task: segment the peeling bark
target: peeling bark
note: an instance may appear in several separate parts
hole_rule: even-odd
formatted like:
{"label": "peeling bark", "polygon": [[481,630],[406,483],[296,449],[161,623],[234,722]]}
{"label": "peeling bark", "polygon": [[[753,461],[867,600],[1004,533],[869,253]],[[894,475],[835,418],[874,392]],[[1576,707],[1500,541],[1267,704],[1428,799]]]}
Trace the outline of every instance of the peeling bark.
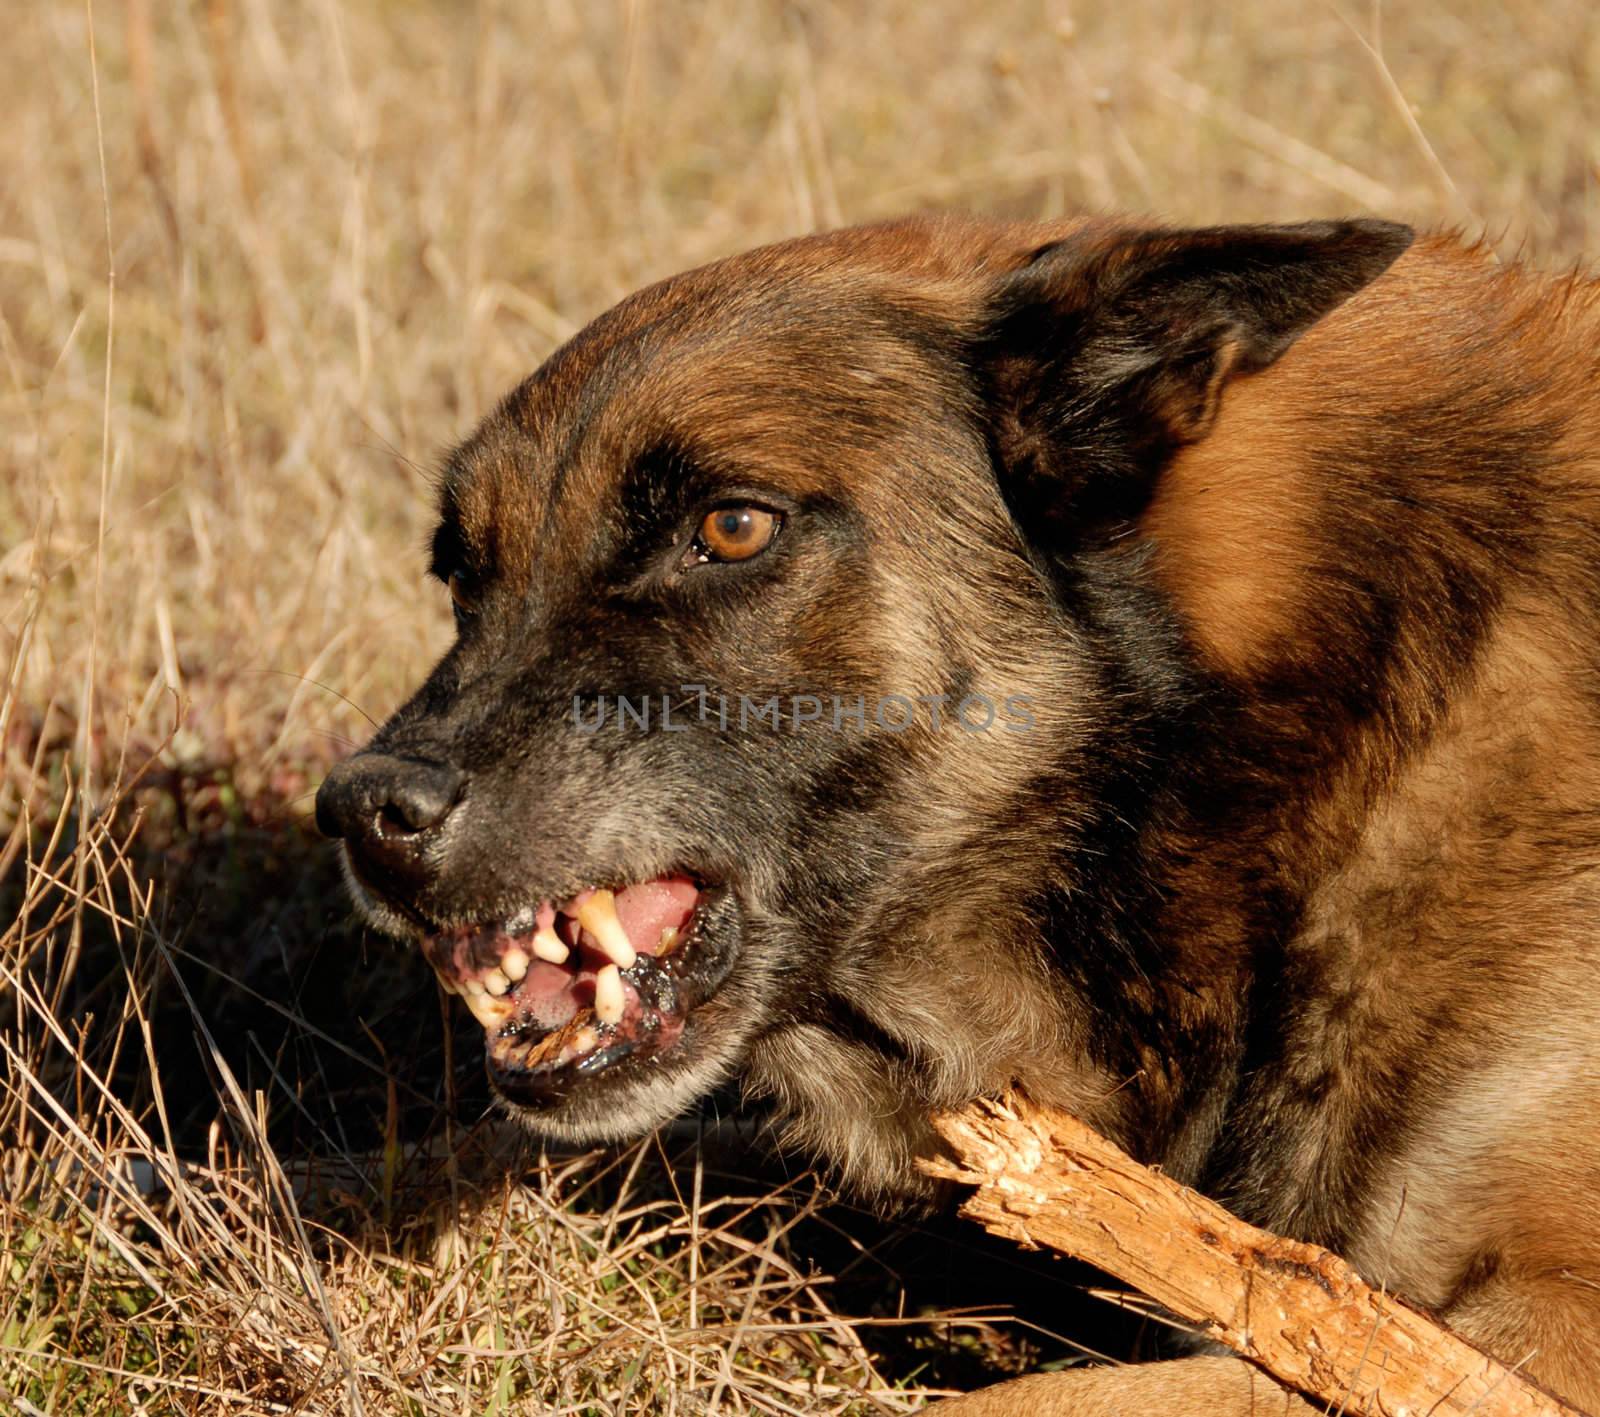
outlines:
{"label": "peeling bark", "polygon": [[1285,1386],[1338,1412],[1401,1417],[1579,1417],[1577,1412],[1402,1301],[1368,1286],[1348,1264],[1327,1250],[1255,1229],[1204,1196],[1140,1164],[1077,1119],[1014,1098],[1003,1104],[986,1102],[936,1121],[958,1163],[929,1163],[930,1174],[978,1188],[962,1207],[963,1214],[1025,1246],[1053,1248],[1088,1262],[1137,1289],[1217,1342],[1227,1345]]}

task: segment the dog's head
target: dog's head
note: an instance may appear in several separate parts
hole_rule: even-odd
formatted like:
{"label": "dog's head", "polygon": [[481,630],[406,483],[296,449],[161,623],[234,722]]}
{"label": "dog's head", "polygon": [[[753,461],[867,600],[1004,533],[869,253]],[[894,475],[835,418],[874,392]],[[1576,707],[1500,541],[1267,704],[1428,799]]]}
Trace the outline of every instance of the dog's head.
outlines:
{"label": "dog's head", "polygon": [[1133,525],[1163,464],[1207,432],[1228,379],[1269,365],[1310,325],[1383,271],[1410,241],[1405,229],[1364,222],[1178,233],[1089,222],[1045,230],[928,220],[799,240],[689,273],[635,295],[589,326],[493,412],[445,466],[432,570],[452,596],[460,633],[424,686],[319,792],[318,822],[343,843],[354,894],[377,925],[414,941],[485,1025],[494,1084],[541,1131],[572,1139],[615,1138],[651,1127],[740,1070],[787,1102],[809,1137],[868,1184],[899,1184],[927,1107],[1002,1083],[1068,1048],[1082,1024],[1055,920],[1079,850],[1105,827],[1106,762],[1126,760],[1144,718],[1184,696],[1178,624],[1145,594]]}

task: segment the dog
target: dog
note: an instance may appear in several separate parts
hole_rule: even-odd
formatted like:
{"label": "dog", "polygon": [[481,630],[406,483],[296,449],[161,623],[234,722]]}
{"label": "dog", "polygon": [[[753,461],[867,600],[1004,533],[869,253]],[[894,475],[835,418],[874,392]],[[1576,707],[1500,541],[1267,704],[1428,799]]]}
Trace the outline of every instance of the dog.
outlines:
{"label": "dog", "polygon": [[[423,686],[318,792],[317,820],[342,846],[354,895],[375,926],[414,942],[486,1027],[488,1070],[501,1097],[539,1135],[582,1143],[638,1135],[736,1076],[854,1190],[886,1204],[929,1204],[930,1114],[1015,1086],[1071,1113],[1258,1226],[1323,1245],[1570,1402],[1600,1411],[1600,539],[1600,286],[1501,265],[1487,249],[1371,219],[1185,230],[1101,217],[1039,226],[936,217],[818,235],[750,252],[649,287],[595,320],[498,406],[445,463],[431,563],[453,602],[459,636]],[[1229,1357],[1198,1355],[1139,1368],[1052,1375],[963,1400],[967,1412],[1232,1413],[1308,1410]]]}

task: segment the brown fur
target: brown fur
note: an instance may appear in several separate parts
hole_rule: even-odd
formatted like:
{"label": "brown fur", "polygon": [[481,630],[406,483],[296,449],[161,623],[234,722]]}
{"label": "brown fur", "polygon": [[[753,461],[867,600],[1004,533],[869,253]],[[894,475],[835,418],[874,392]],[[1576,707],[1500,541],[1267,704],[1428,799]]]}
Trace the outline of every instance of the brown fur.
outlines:
{"label": "brown fur", "polygon": [[940,1417],[1191,1417],[1311,1417],[1320,1410],[1288,1394],[1236,1359],[1198,1358],[1132,1368],[1082,1370],[1019,1379],[937,1405]]}
{"label": "brown fur", "polygon": [[[697,783],[716,782],[721,824],[694,846],[707,874],[739,881],[745,944],[732,984],[707,1005],[682,1068],[580,1094],[530,1124],[585,1138],[651,1125],[733,1071],[774,1102],[790,1143],[820,1153],[860,1191],[916,1193],[929,1112],[1020,1083],[1265,1226],[1324,1244],[1577,1404],[1600,1403],[1600,675],[1600,294],[1590,281],[1540,276],[1438,235],[1324,298],[1325,315],[1267,348],[1233,314],[1255,276],[1223,279],[1215,338],[1187,283],[1192,238],[1109,221],[1037,228],[932,220],[835,234],[759,251],[643,291],[591,326],[498,410],[450,462],[439,543],[444,564],[477,568],[482,624],[374,745],[378,751],[539,772],[478,793],[426,876],[369,905],[381,921],[489,919],[541,890],[662,871],[685,850],[670,824]],[[514,687],[637,670],[677,681],[935,695],[968,685],[1032,701],[1036,731],[754,745],[703,744],[679,769],[608,760],[521,717]],[[677,457],[731,488],[754,482],[802,508],[759,596],[728,601],[646,576],[647,553],[617,551],[654,514],[638,466]],[[1239,1413],[1270,1410],[1233,1363],[1199,1358],[1142,1373],[1063,1376],[968,1411]],[[621,784],[647,804],[628,824],[590,812]],[[1169,355],[1151,371],[1130,363],[1146,336]],[[512,847],[492,830],[504,820],[533,823]],[[1201,266],[1236,237],[1200,239]],[[1138,284],[1176,260],[1177,283]]]}

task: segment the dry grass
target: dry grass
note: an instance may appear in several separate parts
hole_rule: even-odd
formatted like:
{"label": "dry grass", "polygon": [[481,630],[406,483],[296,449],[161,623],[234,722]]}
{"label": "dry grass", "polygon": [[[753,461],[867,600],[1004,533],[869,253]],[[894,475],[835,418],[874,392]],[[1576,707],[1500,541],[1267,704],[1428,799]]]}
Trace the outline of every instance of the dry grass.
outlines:
{"label": "dry grass", "polygon": [[[795,230],[946,204],[1041,217],[1077,207],[1131,206],[1184,219],[1281,218],[1366,208],[1489,231],[1502,248],[1565,261],[1600,244],[1600,25],[1588,4],[1413,6],[1393,15],[1267,2],[976,6],[952,3],[514,3],[104,0],[12,6],[0,62],[10,121],[0,168],[0,1099],[0,1396],[24,1412],[904,1411],[934,1385],[1068,1352],[1003,1325],[892,1322],[920,1303],[915,1279],[868,1263],[879,1237],[801,1180],[741,1179],[743,1153],[655,1140],[620,1156],[524,1157],[485,1114],[474,1041],[439,1005],[426,972],[352,926],[304,814],[319,772],[416,678],[449,633],[443,598],[418,588],[435,452],[591,314],[648,278]],[[831,1284],[812,1267],[824,1259],[856,1278]]]}

